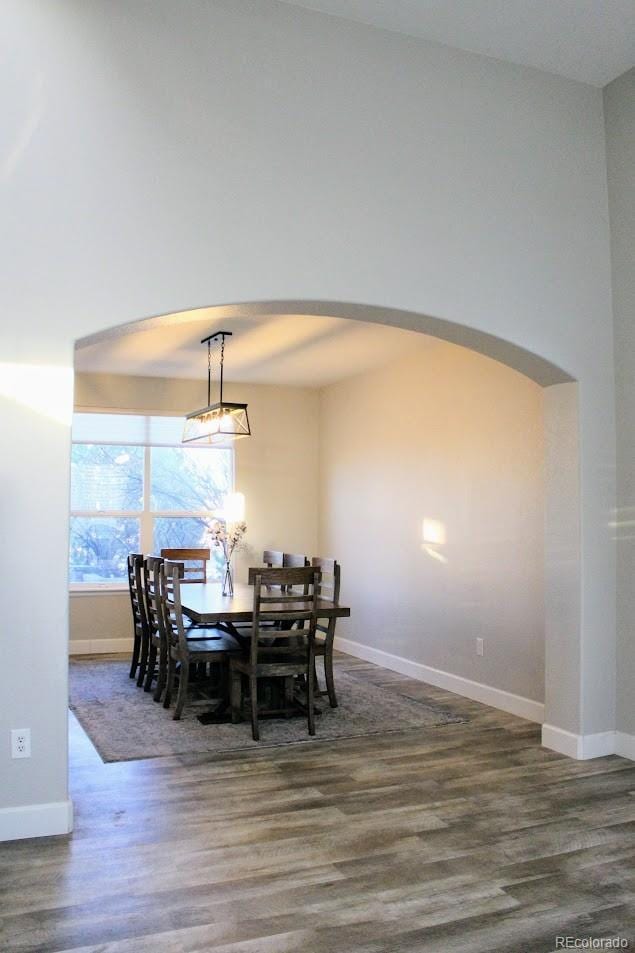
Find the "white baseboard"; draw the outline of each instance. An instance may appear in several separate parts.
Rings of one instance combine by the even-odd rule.
[[[619,731],[617,730],[615,740],[615,753],[622,757],[635,761],[635,735]]]
[[[581,736],[548,724],[543,724],[542,729],[542,746],[576,759],[580,757],[581,745]]]
[[[133,645],[133,638],[120,638],[118,639],[69,640],[69,655],[104,654],[131,653]]]
[[[336,637],[334,643],[335,648],[354,657],[369,661],[391,670],[499,709],[537,723],[542,723],[544,719],[544,705],[536,701],[441,670],[374,648],[343,638]]]
[[[71,833],[73,826],[73,807],[72,800],[0,809],[0,841],[4,841],[64,834]]]
[[[600,757],[604,757],[615,753],[615,731],[609,731],[586,735],[582,735],[580,739],[580,759],[587,760]]]
[[[579,735],[544,723],[542,731],[542,746],[579,760],[586,760],[616,754],[635,761],[635,736],[621,732],[609,731],[586,735]]]

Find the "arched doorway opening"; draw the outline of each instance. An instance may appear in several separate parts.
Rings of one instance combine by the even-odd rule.
[[[543,736],[548,745],[561,748],[562,742],[549,726],[555,725],[574,730],[577,719],[579,668],[578,650],[580,613],[579,598],[579,499],[577,421],[577,384],[569,373],[541,357],[512,343],[463,325],[402,310],[344,302],[287,300],[238,303],[159,315],[107,329],[77,341],[79,351],[123,340],[131,334],[141,335],[198,322],[208,330],[243,317],[246,321],[266,317],[280,319],[282,328],[318,317],[398,328],[430,336],[487,357],[514,370],[543,388],[544,399],[545,469],[545,531],[544,536],[545,604],[544,619],[545,655],[544,704],[522,705],[514,692],[497,691],[494,695],[485,691],[477,680],[460,675],[459,681],[444,682],[445,672],[419,664],[420,678],[437,678],[437,683],[545,724]],[[377,653],[370,652],[367,657],[410,674],[415,673],[417,663],[398,653]],[[425,519],[431,514],[417,514]]]

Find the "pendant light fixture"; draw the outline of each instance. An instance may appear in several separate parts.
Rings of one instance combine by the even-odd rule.
[[[201,340],[201,344],[208,344],[208,372],[207,407],[188,414],[186,418],[182,442],[187,443],[193,442],[221,447],[230,447],[235,439],[251,435],[247,410],[247,404],[228,402],[223,400],[223,383],[225,338],[231,336],[233,332],[219,331]],[[211,404],[211,342],[220,338],[221,343],[220,352],[220,389],[218,402]]]

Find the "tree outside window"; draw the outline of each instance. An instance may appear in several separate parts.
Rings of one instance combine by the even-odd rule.
[[[233,490],[233,454],[231,450],[205,447],[153,446],[75,443],[72,449],[71,484],[70,582],[75,585],[118,585],[126,581],[126,559],[129,552],[159,553],[160,549],[208,546],[207,531],[210,520],[221,510],[225,496]],[[210,578],[220,578],[223,567],[217,551],[213,548],[209,568]]]

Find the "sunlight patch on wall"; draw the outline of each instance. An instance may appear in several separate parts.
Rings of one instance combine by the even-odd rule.
[[[16,363],[0,363],[0,396],[10,400],[60,424],[71,427],[73,408],[73,368],[56,365],[35,365]]]
[[[447,556],[442,553],[440,548],[446,544],[446,528],[444,523],[440,520],[424,517],[422,523],[422,541],[421,548],[430,557],[444,564],[448,562]]]

